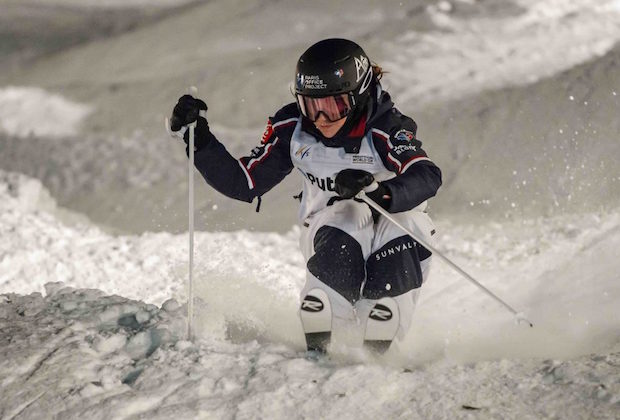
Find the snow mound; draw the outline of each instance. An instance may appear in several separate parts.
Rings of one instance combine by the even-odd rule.
[[[188,258],[188,235],[174,235],[167,233],[146,233],[139,236],[114,236],[89,223],[66,224],[57,217],[54,202],[41,204],[40,196],[47,197],[47,191],[38,181],[22,175],[0,171],[0,264],[0,293],[43,293],[47,282],[64,282],[71,287],[90,288],[158,305],[172,297],[183,302],[187,301]],[[285,235],[242,231],[230,233],[213,233],[197,232],[195,236],[195,293],[205,304],[196,304],[198,333],[244,341],[256,338],[289,343],[300,347],[304,341],[296,314],[298,295],[304,280],[303,259],[297,245],[299,230],[295,229]]]
[[[159,304],[171,297],[186,300],[187,258],[188,248],[186,235],[174,235],[167,233],[148,233],[138,236],[114,236],[89,223],[64,224],[56,215],[56,205],[40,182],[22,175],[0,171],[0,234],[3,239],[0,243],[0,292],[13,292],[20,293],[43,292],[45,283],[61,281],[74,287],[97,288],[107,292]],[[196,233],[196,269],[197,287],[205,294],[215,293],[218,288],[231,300],[219,300],[217,304],[231,311],[232,302],[245,292],[240,284],[247,283],[255,284],[265,296],[295,299],[303,279],[302,258],[297,248],[298,229],[286,235],[250,233],[245,231],[230,233]],[[249,299],[258,289],[249,289]],[[267,298],[263,305],[270,306]]]
[[[416,368],[389,367],[366,359],[363,363],[329,359],[314,361],[305,359],[302,353],[281,345],[252,342],[237,344],[207,338],[196,344],[179,340],[179,331],[183,331],[183,308],[173,301],[159,307],[93,290],[68,288],[60,284],[49,284],[45,298],[39,293],[23,296],[11,294],[0,295],[0,414],[1,418],[60,418],[67,419],[148,418],[152,419],[185,418],[290,418],[293,407],[297,418],[468,418],[477,414],[485,418],[614,418],[620,403],[620,384],[617,380],[620,351],[618,346],[605,353],[565,361],[547,360],[505,360],[462,365],[440,362]]]
[[[479,5],[469,5],[471,15],[460,16],[459,8],[468,8],[461,2],[438,2],[456,7],[440,7],[432,5],[427,8],[430,17],[439,30],[427,33],[409,29],[395,39],[394,43],[386,43],[385,57],[391,57],[382,63],[394,77],[393,89],[399,102],[414,103],[421,100],[432,101],[463,96],[484,90],[496,89],[502,87],[528,84],[563,71],[597,56],[602,56],[620,40],[620,8],[617,0],[601,0],[594,5],[590,0],[557,0],[541,2],[534,0],[520,0],[513,2],[495,2],[497,10],[521,8],[495,16],[475,16],[475,10]]]
[[[97,8],[149,8],[161,7],[159,8],[178,7],[186,3],[190,3],[194,0],[30,0],[31,3],[52,6],[68,7]]]
[[[438,221],[438,247],[482,283],[519,310],[524,310],[535,324],[534,329],[515,325],[510,314],[440,261],[435,262],[429,283],[424,285],[410,334],[394,348],[391,361],[402,366],[445,359],[461,363],[510,357],[554,357],[567,358],[607,349],[620,341],[620,314],[616,308],[620,293],[616,250],[620,248],[620,213],[607,214],[571,215],[479,225],[458,225]],[[65,225],[53,214],[26,203],[33,181],[26,177],[8,174],[0,179],[0,293],[43,293],[45,283],[61,281],[72,287],[100,289],[104,292],[159,305],[171,297],[183,303],[187,300],[187,236],[164,233],[148,233],[138,236],[113,236],[89,224]],[[242,343],[254,341],[286,344],[297,349],[303,348],[303,336],[297,314],[298,296],[305,279],[303,259],[298,249],[299,229],[286,234],[239,232],[196,233],[195,291],[197,299],[196,322],[197,334]],[[33,210],[25,213],[24,206]]]
[[[51,212],[57,208],[56,202],[51,196],[48,190],[38,180],[13,172],[0,171],[0,208],[1,211],[18,211],[22,213],[28,213],[39,210]]]
[[[92,112],[92,107],[86,105],[73,102],[61,96],[36,87],[20,87],[11,86],[0,89],[0,130],[12,136],[20,138],[26,138],[31,136],[44,137],[56,137],[71,136],[77,134],[81,121]]]

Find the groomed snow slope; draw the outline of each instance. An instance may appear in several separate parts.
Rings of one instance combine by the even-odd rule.
[[[374,417],[467,418],[475,412],[487,418],[614,418],[620,407],[618,372],[620,366],[617,255],[620,244],[620,214],[544,219],[475,228],[438,223],[440,248],[514,305],[527,310],[536,327],[517,326],[499,306],[438,262],[423,293],[410,335],[379,360],[356,349],[337,348],[330,360],[315,362],[304,359],[303,340],[296,313],[297,294],[303,281],[303,265],[296,247],[297,231],[285,235],[238,232],[232,234],[198,233],[197,238],[199,303],[197,311],[200,339],[195,345],[178,339],[184,334],[184,293],[186,237],[167,234],[113,237],[83,222],[62,223],[57,217],[58,210],[38,181],[3,171],[0,177],[0,230],[3,238],[0,259],[0,307],[0,386],[0,417],[11,419],[57,415],[62,418],[166,418],[172,416],[207,418],[367,418]]]

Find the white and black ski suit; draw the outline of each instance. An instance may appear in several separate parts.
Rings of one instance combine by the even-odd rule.
[[[374,217],[369,207],[363,202],[341,199],[334,189],[334,178],[339,171],[349,168],[367,170],[390,191],[391,201],[387,210],[415,232],[431,243],[435,228],[425,211],[426,200],[434,196],[441,184],[441,171],[430,160],[416,136],[417,124],[395,108],[388,94],[379,88],[371,109],[345,137],[325,140],[311,122],[301,117],[296,104],[286,105],[270,118],[260,146],[256,147],[249,156],[238,159],[233,158],[209,130],[196,134],[206,136],[206,145],[195,154],[195,164],[209,185],[229,197],[249,202],[270,190],[294,169],[303,176],[303,188],[299,217],[302,226],[301,247],[307,266],[307,277],[302,296],[309,290],[317,287],[326,291],[331,303],[335,329],[339,322],[361,324],[378,298],[391,296],[398,302],[400,314],[399,334],[401,338],[409,327],[420,287],[428,273],[431,254],[382,216]]]

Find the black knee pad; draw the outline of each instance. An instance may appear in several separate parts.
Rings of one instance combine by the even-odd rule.
[[[318,279],[353,303],[359,299],[361,285],[365,277],[365,264],[360,244],[351,236],[345,232],[337,228],[329,226],[322,226],[317,232],[313,241],[315,254],[308,260],[307,269]]]
[[[381,248],[370,255],[366,263],[367,279],[362,293],[365,298],[376,299],[387,296],[392,297],[400,295],[421,286],[423,279],[420,264],[420,259],[428,258],[430,252],[419,245],[409,236],[402,236],[387,243]]]

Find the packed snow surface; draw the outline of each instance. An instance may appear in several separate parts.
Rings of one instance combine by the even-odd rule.
[[[295,417],[368,418],[375,416],[465,418],[476,410],[491,418],[613,418],[620,407],[619,357],[620,315],[617,310],[620,288],[617,259],[620,242],[620,214],[596,214],[494,224],[480,228],[438,223],[440,248],[487,286],[525,312],[536,327],[516,325],[510,314],[437,260],[422,295],[410,334],[380,358],[355,348],[337,347],[329,359],[314,361],[304,358],[303,337],[297,315],[297,300],[304,278],[302,258],[297,249],[298,230],[284,235],[241,231],[233,233],[198,233],[196,239],[197,327],[199,338],[194,345],[185,341],[185,295],[187,236],[162,233],[114,237],[82,221],[60,222],[56,205],[37,181],[15,173],[0,173],[0,232],[3,238],[0,255],[0,330],[1,418],[30,418],[52,413],[63,418],[138,418],[167,418],[173,413],[189,418],[285,418],[295,406]]]
[[[233,419],[268,418],[279,419],[318,418],[368,419],[375,418],[473,418],[522,419],[555,418],[613,418],[618,409],[620,350],[618,346],[605,353],[562,361],[547,359],[485,361],[467,365],[459,365],[446,360],[422,366],[404,368],[369,359],[363,363],[344,360],[307,361],[296,349],[277,343],[261,343],[255,340],[237,344],[209,337],[196,344],[178,339],[183,324],[182,309],[172,300],[159,307],[115,296],[108,296],[97,290],[63,288],[51,284],[46,295],[0,295],[0,326],[3,332],[0,342],[0,417],[7,419],[43,418],[136,419],[202,418]]]

